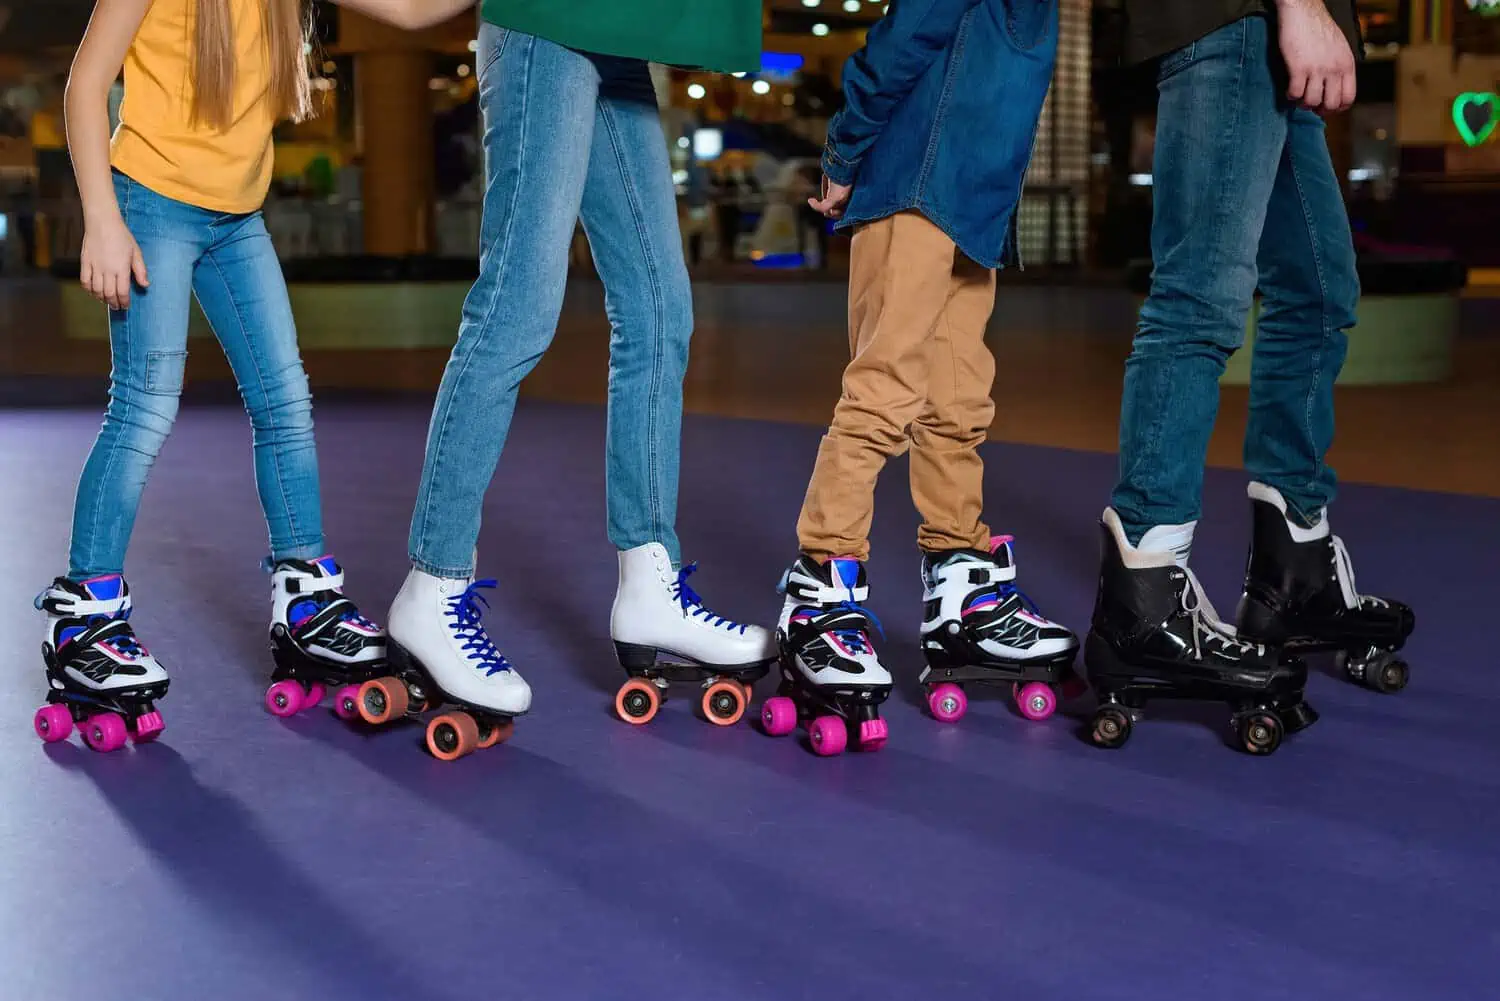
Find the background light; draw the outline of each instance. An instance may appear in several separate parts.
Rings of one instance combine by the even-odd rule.
[[[815,36],[822,37],[827,36],[830,30],[827,24],[821,23],[813,24],[812,32]]]
[[[701,84],[693,83],[688,86],[687,91],[688,96],[694,100],[700,100],[704,98],[706,94],[705,88]]]
[[[771,89],[771,85],[767,81],[761,80],[756,80],[752,85],[753,92],[759,95],[764,95],[769,93]]]

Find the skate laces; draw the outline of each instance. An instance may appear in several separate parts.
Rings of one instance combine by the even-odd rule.
[[[474,582],[461,594],[448,599],[450,609],[449,613],[454,619],[453,636],[460,641],[460,647],[475,666],[484,668],[486,676],[510,670],[512,666],[494,645],[481,623],[482,611],[490,606],[487,599],[480,593],[480,589],[494,589],[498,582],[494,579],[482,579]]]
[[[1194,573],[1184,567],[1187,583],[1181,597],[1181,608],[1191,617],[1193,625],[1192,634],[1195,659],[1201,660],[1204,641],[1217,642],[1220,647],[1264,653],[1264,646],[1248,644],[1239,638],[1234,627],[1223,622]]]
[[[1367,604],[1373,606],[1384,607],[1390,604],[1384,599],[1362,595],[1358,592],[1351,558],[1342,539],[1334,534],[1332,538],[1332,546],[1334,555],[1335,573],[1345,605],[1352,610]]]
[[[853,654],[874,653],[865,629],[837,629],[832,632]],[[857,615],[865,619],[868,624],[872,625],[883,641],[885,638],[883,625],[873,611],[853,600],[845,600],[832,608],[836,610]]]
[[[685,614],[691,617],[701,617],[713,628],[721,628],[731,631],[745,632],[747,627],[714,613],[705,606],[701,598],[687,583],[687,578],[698,570],[696,562],[679,569],[677,579],[673,586],[673,598],[678,601]]]

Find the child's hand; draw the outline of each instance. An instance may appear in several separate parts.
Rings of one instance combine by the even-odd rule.
[[[86,227],[80,259],[80,284],[95,297],[112,309],[123,310],[129,306],[132,277],[142,288],[149,286],[147,270],[138,244],[122,220],[113,220],[106,224]]]
[[[852,186],[834,183],[825,175],[822,179],[822,198],[809,198],[808,202],[811,207],[829,219],[838,219],[842,217],[852,192]]]

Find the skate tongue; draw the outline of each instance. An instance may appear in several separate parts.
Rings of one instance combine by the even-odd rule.
[[[112,574],[98,577],[83,581],[80,585],[90,598],[97,601],[112,601],[120,599],[123,589],[123,578],[117,574]]]
[[[1010,535],[993,536],[990,543],[990,553],[996,564],[1002,567],[1013,568],[1015,564],[1014,553],[1014,537]]]
[[[327,578],[338,576],[341,571],[333,556],[325,555],[309,562],[308,566],[316,576]]]

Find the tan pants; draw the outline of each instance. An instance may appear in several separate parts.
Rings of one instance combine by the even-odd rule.
[[[887,459],[910,449],[911,496],[924,519],[917,540],[922,549],[988,548],[990,530],[981,521],[983,464],[978,452],[995,413],[990,393],[995,371],[995,361],[983,339],[994,301],[995,274],[959,253],[950,238],[920,214],[906,212],[860,227],[852,240],[849,294],[851,361],[843,376],[841,397],[819,452],[797,527],[801,550],[818,558],[846,556],[867,560],[875,482]]]

